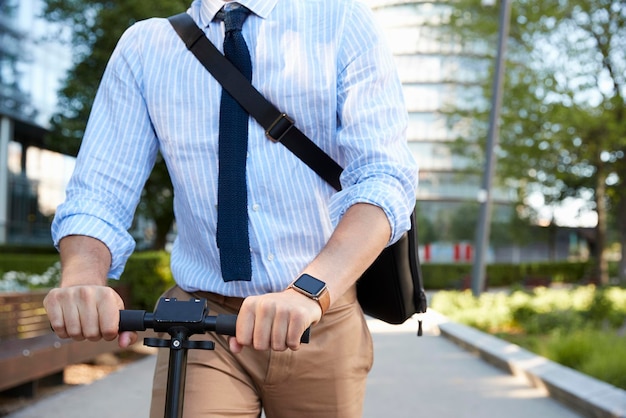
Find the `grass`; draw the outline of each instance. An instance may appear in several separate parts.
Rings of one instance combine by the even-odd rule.
[[[581,286],[570,289],[556,289],[538,288],[533,291],[515,290],[511,292],[484,293],[477,299],[468,291],[441,291],[434,295],[431,307],[454,320],[495,335],[554,361],[626,390],[626,290],[618,287],[600,288],[593,286]]]

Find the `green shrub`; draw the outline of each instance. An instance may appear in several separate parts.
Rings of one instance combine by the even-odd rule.
[[[463,278],[471,274],[471,270],[472,268],[470,264],[446,264],[424,263],[421,267],[425,288],[430,290],[437,289],[460,289]]]
[[[619,387],[626,389],[626,337],[618,335],[626,328],[626,289],[616,287],[600,288],[591,285],[565,289],[536,288],[533,292],[516,290],[508,294],[504,292],[484,293],[477,299],[468,291],[439,291],[433,297],[429,306],[454,320],[493,333],[502,338],[557,362]]]
[[[570,332],[557,332],[549,339],[541,350],[541,354],[559,363],[572,368],[626,390],[626,337],[620,336],[614,332],[604,332],[588,328]]]
[[[504,293],[485,293],[479,298],[475,298],[469,290],[463,291],[440,291],[435,294],[430,304],[432,308],[446,315],[452,319],[488,332],[497,332],[503,329],[509,329],[512,322],[512,318],[510,308],[506,302],[507,295]]]
[[[580,367],[580,371],[584,373],[597,378],[615,386],[626,389],[626,337],[611,333],[602,333],[598,332],[594,335],[590,335],[587,337],[593,339],[594,347],[590,355]]]
[[[543,355],[563,365],[579,370],[586,360],[594,350],[602,349],[602,347],[597,345],[595,339],[591,336],[597,334],[589,330],[584,330],[572,331],[569,330],[565,331],[554,332],[551,336],[552,338],[548,339],[543,350]]]
[[[12,271],[37,274],[41,274],[57,262],[59,261],[58,253],[54,252],[52,253],[31,254],[27,253],[0,253],[0,273],[4,273]]]
[[[527,334],[546,334],[556,330],[560,330],[565,332],[569,332],[585,326],[585,318],[578,312],[570,310],[556,310],[548,312],[533,315],[529,317],[523,322],[521,322],[521,326]]]
[[[613,305],[610,299],[606,296],[605,292],[599,291],[594,294],[591,302],[586,310],[583,311],[585,318],[590,322],[597,325],[601,324],[604,321],[610,321],[611,313],[613,309]]]
[[[622,312],[626,312],[626,292],[624,289],[617,287],[610,287],[604,290],[605,296],[611,301],[615,309]]]
[[[25,254],[34,255],[45,254],[52,255],[57,254],[57,250],[52,244],[48,245],[28,246],[24,245],[8,244],[0,245],[0,255],[13,254]]]
[[[143,309],[152,311],[155,304],[161,294],[174,284],[169,265],[170,258],[168,253],[164,252],[139,252],[134,254],[129,258],[123,275],[120,281],[114,280],[109,281],[110,286],[117,287],[121,293],[127,289],[130,300],[126,307],[130,309]],[[38,254],[34,255],[22,254],[1,254],[0,259],[0,291],[24,291],[37,288],[49,288],[58,285],[59,277],[59,258],[57,254]]]
[[[18,271],[10,271],[0,274],[0,292],[26,292],[31,290],[44,289],[48,289],[57,286],[60,281],[60,262],[57,262],[50,266],[41,274]]]
[[[163,251],[155,251],[153,252],[141,252],[133,254],[129,259],[123,274],[120,280],[120,284],[129,286],[132,308],[152,311],[156,302],[160,296],[165,290],[174,285],[174,283],[169,264],[170,258],[169,254]]]
[[[515,290],[510,293],[500,292],[485,292],[477,299],[468,291],[438,291],[431,300],[432,307],[455,320],[492,332],[498,332],[502,329],[519,328],[530,334],[543,334],[556,329],[571,330],[586,326],[617,328],[623,324],[626,317],[626,290],[615,287],[607,288],[597,288],[591,285],[565,289],[536,288],[532,291]]]
[[[582,278],[586,277],[590,268],[590,264],[586,262],[548,262],[508,264],[500,263],[487,265],[486,270],[488,288],[521,286],[527,277],[548,277],[552,282],[565,283],[582,283]],[[468,279],[472,272],[472,265],[463,263],[423,263],[422,266],[425,288],[430,290],[447,289],[462,289],[467,288]]]

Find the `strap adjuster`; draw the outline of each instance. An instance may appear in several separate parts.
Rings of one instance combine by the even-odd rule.
[[[281,113],[278,117],[269,127],[265,132],[265,134],[268,138],[274,142],[280,142],[287,133],[294,125],[294,121],[285,113]]]

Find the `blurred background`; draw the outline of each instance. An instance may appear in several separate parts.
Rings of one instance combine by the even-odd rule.
[[[624,266],[619,266],[626,237],[626,213],[623,209],[626,135],[624,119],[626,20],[623,0],[576,1],[543,1],[519,0],[512,3],[502,102],[500,110],[499,142],[493,145],[497,161],[491,194],[490,238],[486,258],[489,263],[516,263],[546,261],[594,261],[585,273],[595,281],[607,283],[611,277],[624,281]],[[109,1],[1,0],[0,13],[0,245],[50,246],[49,222],[57,205],[61,202],[99,80],[109,56],[123,30],[137,20],[152,16],[166,16],[186,9],[188,1],[135,1],[128,5]],[[421,258],[424,263],[469,263],[474,258],[476,222],[486,192],[481,185],[485,164],[486,145],[498,35],[498,3],[477,0],[441,1],[366,0],[383,29],[394,54],[404,89],[410,120],[407,139],[421,170],[418,199]],[[140,249],[166,249],[175,235],[169,180],[162,164],[158,165],[149,181],[132,230]]]
[[[406,139],[420,167],[420,183],[417,191],[418,229],[425,284],[434,308],[454,319],[491,333],[618,386],[626,388],[626,118],[626,2],[620,0],[462,0],[449,1],[367,0],[395,57],[410,119]],[[0,343],[7,366],[34,348],[36,338],[46,339],[48,347],[59,347],[52,337],[41,302],[46,291],[59,281],[58,257],[50,238],[50,223],[71,174],[95,93],[108,59],[122,32],[136,21],[154,16],[167,16],[186,10],[191,0],[137,0],[128,2],[75,0],[0,0]],[[159,161],[146,185],[132,229],[139,250],[130,258],[121,281],[114,284],[129,307],[151,310],[155,300],[172,282],[168,251],[176,235],[171,186],[164,164]],[[14,380],[5,372],[0,380],[0,390],[38,378],[32,362],[15,371]],[[478,282],[471,268],[484,265],[485,277]],[[495,82],[499,62],[503,70],[501,88]],[[80,361],[94,355],[92,351],[70,361]],[[483,208],[490,208],[482,226]],[[505,53],[497,53],[504,39]],[[481,232],[488,233],[482,248]],[[493,172],[487,170],[493,154]],[[499,91],[502,101],[493,100]]]

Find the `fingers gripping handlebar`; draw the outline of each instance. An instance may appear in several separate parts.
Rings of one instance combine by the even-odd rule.
[[[148,328],[160,333],[168,333],[172,338],[168,340],[160,338],[144,338],[144,345],[163,348],[169,348],[169,360],[165,410],[164,417],[169,418],[178,418],[182,417],[185,388],[185,381],[188,349],[214,350],[215,345],[213,341],[197,340],[188,340],[191,335],[212,332],[224,335],[235,336],[236,329],[237,315],[224,315],[208,316],[209,311],[206,299],[191,299],[187,301],[178,301],[174,298],[161,298],[154,312],[148,313],[142,310],[120,310],[119,331],[144,331]],[[309,343],[310,328],[305,331],[301,339],[301,343]]]
[[[169,348],[169,358],[165,408],[164,414],[165,418],[181,418],[183,413],[187,359],[187,349],[213,350],[215,346],[214,341],[196,340],[190,340],[189,337],[194,334],[202,334],[206,332],[214,332],[224,335],[235,336],[237,315],[224,315],[208,316],[209,311],[206,299],[191,299],[187,301],[178,301],[174,298],[161,298],[154,312],[148,313],[142,310],[120,310],[119,331],[144,331],[148,328],[160,333],[166,331],[172,338],[168,340],[160,338],[144,338],[144,345],[163,348]],[[309,327],[301,337],[301,342],[309,343]]]
[[[219,314],[215,316],[209,316],[207,304],[205,299],[191,299],[187,301],[179,301],[175,298],[162,298],[159,302],[155,311],[151,313],[141,310],[120,310],[119,331],[144,331],[149,328],[157,332],[169,332],[173,329],[184,329],[186,335],[201,334],[208,332],[215,332],[219,334],[232,336],[236,336],[236,327],[237,315]],[[301,343],[308,343],[310,338],[310,328],[308,328],[301,337]]]

